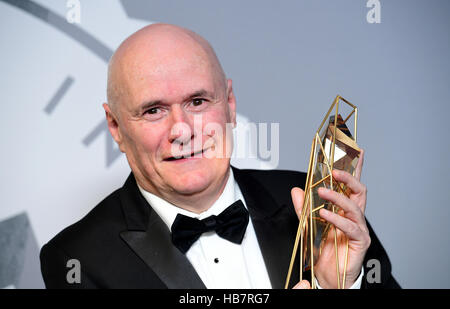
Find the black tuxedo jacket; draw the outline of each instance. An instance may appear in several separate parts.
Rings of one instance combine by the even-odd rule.
[[[133,174],[130,174],[123,187],[109,195],[82,219],[61,232],[42,248],[40,255],[42,274],[47,288],[206,288],[186,257],[177,248],[172,245],[170,231],[140,193]],[[295,186],[304,188],[306,174],[292,171],[279,171],[241,170],[233,168],[234,175],[246,202],[273,288],[283,288],[289,264],[298,224],[291,198],[290,190]],[[394,288],[399,286],[391,274],[391,266],[386,253],[373,231],[369,226],[372,241],[364,262],[364,268],[369,259],[378,259],[381,264],[381,283],[370,284],[363,278],[363,288]],[[66,263],[73,258],[80,262],[81,283],[68,283],[66,274],[74,268]],[[291,286],[298,282],[298,268],[292,272]]]

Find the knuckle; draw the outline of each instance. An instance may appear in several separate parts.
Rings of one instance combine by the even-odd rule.
[[[351,235],[353,235],[359,232],[360,229],[359,228],[357,225],[358,224],[353,223],[352,222],[349,226],[348,230]]]
[[[349,177],[353,177],[350,173],[344,170],[339,170],[339,175],[343,178],[348,179]]]

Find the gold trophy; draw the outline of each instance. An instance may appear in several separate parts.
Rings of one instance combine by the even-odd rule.
[[[305,187],[305,193],[303,206],[286,281],[285,288],[289,286],[292,271],[298,250],[300,259],[300,282],[303,278],[303,272],[309,270],[311,274],[311,285],[313,289],[317,288],[316,279],[314,272],[314,267],[320,259],[322,248],[325,240],[334,234],[334,243],[336,262],[337,288],[345,288],[345,280],[348,261],[348,239],[344,240],[346,244],[345,257],[340,259],[338,254],[337,239],[337,228],[320,217],[319,210],[323,208],[339,214],[343,212],[339,207],[321,198],[318,194],[318,189],[322,186],[349,197],[349,189],[343,184],[333,179],[332,173],[333,169],[337,169],[346,171],[353,175],[360,155],[360,149],[356,143],[357,133],[357,107],[338,95],[335,99],[314,136],[311,148],[310,158]],[[340,272],[339,261],[344,261],[343,273]]]

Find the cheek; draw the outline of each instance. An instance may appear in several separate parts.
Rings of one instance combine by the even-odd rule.
[[[158,153],[161,142],[164,136],[165,131],[160,128],[156,126],[141,125],[133,128],[132,133],[130,137],[130,142],[135,148],[135,156],[139,157],[141,162],[145,162],[149,159],[152,160]]]
[[[216,146],[215,149],[214,154],[207,155],[208,158],[214,158],[218,159],[229,158],[231,155],[233,147],[233,142],[232,123],[229,123],[229,117],[227,117],[227,114],[222,111],[219,111],[215,113],[210,113],[204,120],[203,131],[204,141],[204,145],[208,147],[214,144]]]
[[[221,141],[223,139],[225,131],[225,119],[219,115],[208,115],[210,116],[204,118],[203,121],[202,127],[202,131],[204,138],[208,139],[213,139],[216,143]]]

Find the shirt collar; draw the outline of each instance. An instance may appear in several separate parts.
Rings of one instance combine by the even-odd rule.
[[[199,214],[194,213],[176,206],[156,195],[146,191],[138,185],[138,187],[142,195],[160,217],[170,230],[173,223],[177,215],[178,214],[182,214],[193,218],[202,219],[212,215],[218,215],[229,206],[236,201],[240,199],[245,203],[240,192],[239,187],[235,181],[232,169],[230,168],[228,180],[222,193],[209,209]]]

